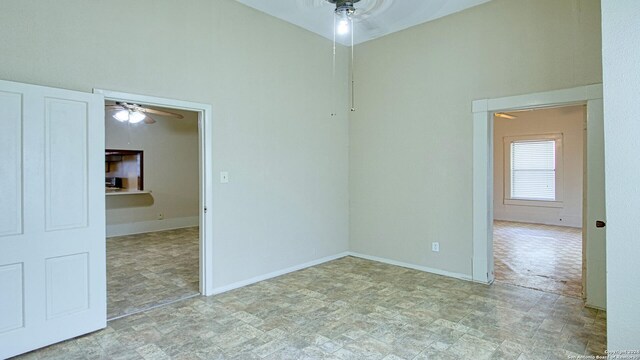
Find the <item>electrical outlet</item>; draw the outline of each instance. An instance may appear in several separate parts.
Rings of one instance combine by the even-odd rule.
[[[164,214],[162,213],[158,213],[157,216],[157,220],[163,220],[164,218]]]
[[[439,242],[433,242],[432,245],[432,251],[435,252],[439,252]]]

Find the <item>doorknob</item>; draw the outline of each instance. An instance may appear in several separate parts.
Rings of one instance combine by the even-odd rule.
[[[607,224],[603,221],[600,220],[596,221],[596,227],[599,228],[604,228],[606,225]]]

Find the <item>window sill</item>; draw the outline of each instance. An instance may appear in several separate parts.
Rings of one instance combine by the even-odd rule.
[[[113,196],[130,195],[134,195],[151,194],[151,191],[146,191],[140,190],[134,189],[136,190],[120,189],[116,190],[108,189],[107,188],[105,196]]]
[[[504,199],[504,205],[527,206],[539,207],[558,208],[563,208],[563,201],[554,201],[534,200],[512,199]]]

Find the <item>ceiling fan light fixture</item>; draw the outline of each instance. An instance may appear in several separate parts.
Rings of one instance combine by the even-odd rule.
[[[512,120],[517,118],[517,116],[516,116],[501,112],[497,113],[495,113],[495,116],[499,118],[502,118]]]
[[[351,42],[350,51],[351,49],[351,54],[349,66],[350,66],[351,87],[350,88],[351,92],[350,96],[351,104],[351,111],[355,111],[354,98],[354,60],[354,28],[353,17],[356,12],[354,4],[359,2],[361,0],[326,0],[328,3],[335,4],[334,17],[333,42],[333,77],[335,82],[336,68],[336,39],[338,35],[342,36],[350,34]],[[336,103],[337,99],[334,91],[334,106]],[[337,112],[332,112],[331,116],[335,116]]]
[[[121,111],[117,111],[113,116],[115,119],[121,122],[125,122],[129,121],[129,111],[127,110],[119,110]]]
[[[339,35],[345,35],[350,33],[351,27],[351,16],[348,8],[342,8],[336,9],[336,15],[337,19],[336,24],[337,24],[336,29],[336,33]]]
[[[146,115],[141,112],[137,111],[131,111],[129,115],[129,122],[133,124],[139,123],[145,119]]]

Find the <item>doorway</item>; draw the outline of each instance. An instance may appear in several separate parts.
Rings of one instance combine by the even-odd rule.
[[[198,269],[199,259],[199,175],[198,116],[196,112],[139,104],[105,101],[105,159],[107,287],[107,319],[113,319],[147,310],[198,295],[199,291]]]
[[[493,239],[495,278],[499,282],[582,299],[583,239],[582,235],[584,142],[586,127],[586,105],[568,106],[523,110],[495,113],[493,121],[493,157],[494,161],[493,182]]]
[[[473,249],[472,267],[474,282],[491,283],[495,280],[493,227],[494,213],[494,196],[493,117],[495,113],[522,110],[577,105],[586,105],[586,119],[587,137],[585,141],[584,185],[583,214],[584,257],[583,262],[584,294],[586,305],[602,309],[606,308],[605,255],[606,230],[596,224],[605,218],[604,195],[604,146],[602,84],[597,84],[574,88],[500,98],[479,100],[473,102]]]
[[[108,172],[109,154],[116,154],[111,171],[105,180],[116,178],[118,187],[130,189],[111,189],[115,194],[109,194],[109,181],[105,182],[107,189],[107,267],[108,319],[112,320],[201,294],[210,295],[212,290],[211,231],[212,217],[206,206],[212,203],[211,160],[211,109],[209,105],[138,95],[99,90],[93,91],[104,95],[105,104],[116,110],[122,110],[118,104],[136,104],[150,110],[149,119],[136,124],[114,120],[115,111],[105,111],[106,131],[105,167]],[[140,168],[138,172],[139,187],[123,184],[128,177],[117,173],[118,170],[135,168],[137,163]],[[119,150],[140,151],[139,158],[116,155]],[[177,114],[182,118],[164,116],[161,112]],[[118,136],[118,140],[109,139],[110,134]]]

